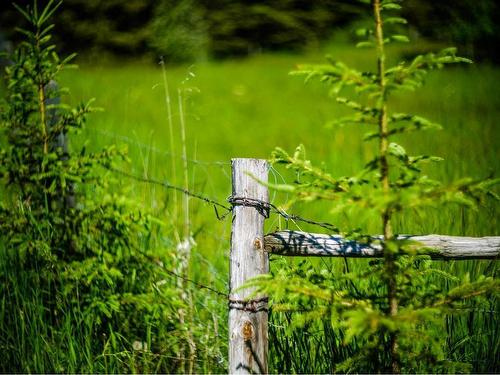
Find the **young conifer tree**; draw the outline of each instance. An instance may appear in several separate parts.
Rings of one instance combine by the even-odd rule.
[[[402,62],[389,68],[386,62],[386,45],[395,42],[409,42],[408,36],[389,33],[387,29],[407,22],[396,14],[401,9],[400,0],[362,0],[370,9],[373,19],[372,28],[358,30],[356,34],[366,37],[356,46],[376,49],[376,69],[372,72],[362,72],[332,59],[329,64],[301,66],[294,74],[305,75],[307,80],[316,78],[328,85],[337,102],[352,110],[353,114],[335,121],[339,125],[360,125],[372,128],[363,139],[378,142],[378,153],[358,175],[337,179],[305,158],[304,146],[299,146],[293,156],[278,147],[273,154],[272,161],[276,164],[284,164],[302,177],[293,184],[275,187],[292,194],[292,202],[322,200],[333,201],[336,213],[359,207],[369,218],[378,218],[382,234],[379,240],[358,232],[346,233],[347,237],[360,241],[378,242],[384,250],[383,260],[371,262],[370,268],[329,277],[323,272],[313,277],[279,270],[276,276],[260,277],[250,284],[286,303],[274,307],[289,310],[304,310],[304,306],[312,307],[302,318],[303,322],[326,316],[335,328],[345,330],[345,343],[356,341],[354,354],[337,367],[335,371],[372,372],[423,372],[467,370],[467,365],[453,362],[445,357],[442,325],[444,313],[450,313],[466,299],[498,292],[499,282],[491,278],[481,278],[473,283],[466,279],[456,287],[448,291],[439,290],[429,279],[429,275],[439,273],[430,267],[429,257],[422,255],[422,246],[410,240],[399,237],[393,231],[391,222],[395,215],[448,203],[472,206],[480,204],[486,195],[495,195],[490,189],[500,181],[493,179],[475,181],[468,179],[445,185],[424,175],[421,170],[421,164],[442,160],[436,157],[425,155],[410,156],[402,146],[392,139],[399,134],[438,128],[439,125],[419,115],[395,112],[391,106],[391,97],[402,92],[413,92],[422,85],[425,76],[430,70],[439,69],[449,64],[472,62],[456,55],[456,49],[452,48],[415,57],[410,63]],[[368,287],[348,288],[338,291],[339,280],[350,282],[363,279]],[[442,272],[441,277],[453,277]]]

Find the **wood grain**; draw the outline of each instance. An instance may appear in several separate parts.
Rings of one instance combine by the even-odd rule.
[[[275,254],[290,256],[322,256],[345,257],[383,257],[382,246],[377,241],[381,236],[374,236],[372,244],[361,243],[345,239],[341,236],[336,235],[318,234],[295,231],[279,231],[265,236],[264,245],[267,252]],[[406,239],[417,242],[413,246],[419,245],[425,247],[424,251],[420,250],[418,254],[428,254],[433,259],[490,259],[498,257],[500,253],[500,237],[462,237],[431,234],[423,236],[400,235],[397,239]]]
[[[229,341],[229,374],[268,373],[267,361],[268,343],[268,323],[267,300],[264,296],[255,296],[249,301],[252,291],[248,289],[238,290],[246,281],[255,276],[269,273],[268,255],[264,250],[264,213],[256,207],[241,205],[234,205],[233,209],[230,262]],[[268,188],[256,180],[267,182],[268,178],[268,164],[265,160],[251,159],[232,159],[232,193],[233,197],[257,199],[268,203]]]

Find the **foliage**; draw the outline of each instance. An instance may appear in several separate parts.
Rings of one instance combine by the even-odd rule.
[[[190,186],[213,197],[225,198],[230,192],[228,156],[266,157],[279,139],[283,148],[289,149],[303,141],[307,147],[307,160],[324,160],[333,177],[352,174],[373,154],[370,142],[359,142],[364,127],[341,127],[333,133],[322,125],[326,120],[343,116],[343,108],[325,100],[320,84],[312,81],[306,86],[284,74],[297,60],[297,54],[265,54],[247,59],[197,64],[196,85],[201,92],[189,107],[188,147],[196,144],[196,153],[189,152]],[[77,310],[64,309],[67,313],[58,312],[59,324],[53,327],[47,319],[43,299],[53,291],[36,282],[37,269],[29,274],[2,256],[6,244],[0,242],[0,313],[1,319],[0,360],[4,372],[14,372],[14,364],[23,363],[16,371],[28,372],[25,365],[35,363],[40,372],[101,372],[155,372],[157,365],[167,373],[165,361],[175,361],[168,353],[138,351],[146,342],[121,330],[98,337],[92,329],[93,316],[88,314],[85,321]],[[165,123],[164,99],[160,86],[162,72],[155,65],[134,62],[97,66],[95,61],[82,63],[79,70],[62,70],[58,82],[71,88],[71,96],[64,96],[64,103],[77,103],[95,94],[106,111],[92,116],[77,137],[71,137],[71,145],[76,148],[86,140],[86,151],[99,150],[110,142],[127,143],[131,169],[137,174],[172,181],[169,165],[174,155],[170,154],[168,128]],[[499,170],[498,157],[499,141],[497,121],[500,105],[497,84],[500,72],[496,67],[463,64],[427,77],[419,95],[397,96],[397,106],[432,117],[449,129],[441,134],[418,132],[401,135],[415,153],[430,150],[446,157],[446,163],[436,163],[425,171],[432,177],[438,175],[447,181],[472,173],[475,177]],[[275,310],[271,313],[270,335],[270,372],[289,373],[332,373],[337,363],[357,350],[356,338],[348,345],[343,345],[343,330],[333,329],[328,319],[309,321],[302,325],[296,313],[279,313]],[[474,373],[498,373],[498,301],[493,298],[487,301],[470,300],[460,315],[447,315],[443,336],[447,335],[446,357],[472,363]],[[212,206],[191,199],[193,232],[198,244],[190,270],[191,278],[224,291],[227,272],[227,221],[215,220]],[[446,233],[475,236],[498,234],[498,202],[491,202],[487,209],[475,210],[451,206],[426,209],[394,220],[398,233]],[[227,307],[223,298],[215,300],[207,290],[192,288],[195,295],[195,335],[197,342],[196,372],[225,372]],[[131,180],[122,180],[127,189],[123,194],[153,209],[158,218],[170,213],[171,194],[154,186]],[[479,274],[496,275],[498,262],[467,261],[432,263],[462,279],[467,272],[474,281]],[[323,47],[341,60],[362,70],[369,68],[368,50],[351,48],[341,42]],[[150,234],[150,251],[164,259],[173,246],[168,228]],[[328,266],[331,281],[345,270],[344,259],[322,259],[302,264],[303,273]],[[317,204],[298,205],[293,209],[308,217],[330,220],[329,205],[318,200]],[[165,321],[161,326],[165,335],[153,333],[157,323],[149,323],[153,338],[164,340],[163,348],[175,347],[176,332]],[[179,85],[186,75],[185,69],[176,66],[167,71],[171,88]],[[360,226],[358,215],[334,217],[339,226]],[[395,45],[387,51],[389,60],[397,59],[401,52],[420,47],[412,45],[408,47]],[[366,260],[348,260],[350,272],[369,267]],[[444,290],[458,282],[435,276],[432,282]],[[167,275],[158,277],[160,286],[167,292],[176,280]],[[288,262],[273,260],[272,269],[291,267]],[[352,282],[340,282],[336,290],[353,288]],[[130,326],[137,322],[127,315],[118,319]],[[290,170],[280,171],[286,180],[296,177]],[[380,232],[369,219],[368,233]],[[316,53],[299,58],[315,61]],[[266,134],[256,142],[256,130]],[[275,220],[268,220],[270,231],[276,224]],[[172,260],[163,259],[166,268]],[[151,364],[148,370],[140,362]],[[0,96],[5,88],[0,83]]]
[[[58,45],[66,51],[76,51],[100,55],[107,53],[123,56],[145,56],[149,55],[171,57],[173,62],[203,58],[207,56],[227,56],[242,55],[261,50],[300,50],[307,46],[316,46],[359,17],[360,7],[358,2],[339,0],[332,1],[318,0],[314,1],[290,0],[275,2],[258,1],[196,0],[175,1],[133,0],[124,2],[119,0],[65,0],[65,7],[56,15],[57,31],[55,37]],[[499,59],[494,47],[498,42],[498,3],[494,0],[482,0],[471,6],[467,0],[449,0],[436,2],[429,0],[409,0],[403,14],[413,25],[415,34],[437,41],[463,46],[469,56],[497,63]],[[5,32],[8,38],[17,40],[13,30],[20,22],[10,1],[0,2],[0,35]],[[19,0],[18,4],[29,4],[31,0]]]
[[[391,43],[408,42],[408,37],[402,34],[386,33],[391,26],[407,23],[396,14],[401,7],[397,0],[373,0],[371,4],[374,21],[372,28],[358,30],[357,34],[366,38],[357,47],[376,49],[377,67],[376,72],[361,72],[333,59],[329,65],[302,66],[294,74],[305,75],[307,80],[316,78],[325,83],[338,102],[355,113],[337,120],[335,124],[362,126],[376,129],[365,134],[365,141],[376,140],[378,144],[378,154],[355,176],[335,178],[323,169],[316,167],[306,158],[303,146],[299,146],[293,155],[277,148],[272,157],[273,164],[283,164],[298,177],[293,184],[275,185],[277,189],[292,194],[292,202],[324,200],[334,202],[334,211],[371,218],[378,218],[383,235],[383,239],[373,239],[367,234],[356,230],[346,233],[347,237],[358,241],[379,242],[384,250],[384,260],[371,262],[370,267],[338,275],[330,275],[324,272],[280,271],[272,277],[260,277],[248,285],[273,296],[280,303],[277,308],[292,311],[307,311],[301,316],[302,324],[322,318],[328,319],[333,328],[345,330],[344,343],[357,342],[356,351],[345,361],[336,367],[335,371],[374,372],[419,372],[466,371],[467,364],[451,362],[445,355],[445,338],[440,331],[446,314],[454,314],[468,298],[497,294],[500,286],[494,278],[484,277],[472,282],[466,277],[458,283],[452,275],[431,269],[418,245],[413,241],[399,239],[392,229],[392,221],[408,211],[417,212],[423,208],[451,204],[474,207],[484,202],[486,196],[497,197],[492,189],[500,180],[491,178],[479,180],[465,179],[446,185],[425,175],[422,171],[424,164],[441,160],[431,155],[410,156],[395,140],[401,134],[423,130],[439,128],[439,125],[419,115],[391,111],[393,95],[403,92],[413,92],[422,85],[427,72],[454,63],[467,63],[471,61],[457,56],[454,48],[417,56],[410,63],[403,62],[386,69],[386,46]],[[432,273],[455,281],[454,287],[447,291],[442,291],[427,278]],[[337,289],[338,280],[353,283],[358,279],[364,280],[370,288]]]
[[[57,30],[58,44],[65,50],[99,53],[108,52],[121,56],[141,56],[145,55],[164,56],[166,61],[172,63],[202,59],[208,56],[227,56],[242,55],[261,50],[297,50],[306,45],[317,45],[319,35],[325,34],[333,22],[342,25],[352,18],[357,8],[342,1],[320,1],[310,2],[299,0],[289,0],[271,3],[264,1],[185,0],[181,1],[163,0],[133,0],[125,2],[118,0],[65,0],[65,7],[57,17]],[[8,3],[0,3],[0,20],[5,32],[9,32],[11,27],[19,26]],[[19,0],[28,5],[30,0]]]
[[[452,42],[463,47],[468,55],[478,59],[496,63],[500,62],[500,56],[494,47],[499,43],[500,32],[499,27],[500,15],[498,2],[494,0],[484,0],[476,2],[473,6],[468,0],[441,1],[437,2],[417,0],[409,0],[404,14],[422,36],[444,42]]]
[[[312,2],[297,0],[288,0],[276,2],[256,1],[239,1],[221,0],[213,1],[201,0],[200,2],[205,10],[211,43],[210,48],[212,55],[220,57],[235,55],[243,55],[264,50],[299,50],[305,47],[317,46],[321,35],[330,35],[330,26],[335,23],[339,25],[345,24],[356,13],[357,7],[341,1],[316,1]]]
[[[164,57],[165,61],[170,62],[199,61],[205,59],[208,53],[208,36],[206,23],[203,10],[196,1],[192,0],[175,1],[169,0],[162,0],[156,5],[155,12],[151,22],[151,36],[148,41],[150,45],[156,53]]]
[[[359,142],[366,127],[339,126],[334,131],[322,125],[347,113],[344,107],[326,100],[324,86],[319,82],[311,81],[304,86],[301,79],[290,79],[285,72],[296,65],[298,57],[293,54],[264,54],[252,58],[221,62],[205,62],[196,65],[194,83],[201,91],[187,103],[188,125],[186,133],[189,161],[189,187],[221,200],[230,194],[230,173],[229,156],[248,156],[264,158],[275,148],[277,138],[282,148],[289,149],[302,142],[306,145],[308,159],[318,166],[321,160],[333,177],[356,174],[375,153],[375,142]],[[447,130],[400,134],[400,143],[410,145],[413,153],[425,153],[429,150],[446,158],[446,162],[432,163],[425,167],[425,173],[446,183],[471,175],[475,178],[500,171],[497,161],[500,138],[496,120],[500,113],[500,98],[496,82],[500,77],[498,68],[476,64],[460,64],[435,74],[429,74],[417,95],[400,95],[393,98],[399,110],[422,114],[442,124]],[[99,103],[106,111],[91,117],[80,138],[88,139],[87,149],[99,149],[110,142],[127,143],[131,171],[138,175],[173,182],[170,164],[182,160],[178,154],[171,155],[169,130],[165,122],[164,95],[158,83],[162,81],[162,71],[156,66],[138,62],[97,67],[93,64],[81,64],[77,73],[67,69],[60,77],[61,83],[71,88],[73,104],[98,91]],[[280,312],[273,310],[269,328],[270,371],[281,373],[330,373],[357,348],[355,341],[343,346],[342,330],[333,329],[329,321],[319,319],[301,327],[290,323],[298,313]],[[473,373],[498,373],[498,299],[492,298],[482,301],[470,300],[459,315],[447,315],[442,335],[447,337],[446,356],[452,360],[471,363]],[[500,202],[490,199],[487,206],[477,210],[451,205],[409,212],[393,221],[395,232],[420,234],[437,233],[471,236],[498,235]],[[190,202],[193,234],[197,244],[190,267],[191,278],[222,291],[226,290],[228,221],[217,221],[212,206],[192,198]],[[199,328],[218,336],[208,336],[209,345],[198,343],[198,362],[206,372],[224,371],[227,314],[223,298],[214,300],[208,291],[201,289],[198,293],[195,316]],[[290,211],[312,219],[331,222],[344,229],[362,227],[364,233],[380,233],[379,224],[372,217],[361,222],[358,215],[330,215],[331,205],[317,201],[310,204],[296,204]],[[126,180],[130,195],[152,209],[159,218],[171,213],[172,195],[166,190],[132,180]],[[473,282],[481,275],[496,276],[498,271],[498,261],[464,261],[432,262],[434,266],[462,279],[467,272]],[[334,53],[338,59],[361,70],[371,69],[370,50],[352,48],[350,44],[337,43],[325,48],[325,53]],[[345,272],[345,260],[337,258],[308,259],[307,266],[326,267],[333,276]],[[169,67],[167,71],[170,87],[178,87],[187,75],[184,67]],[[397,61],[405,51],[419,49],[419,45],[395,44],[387,51],[389,61]],[[298,176],[290,170],[271,170],[270,182],[292,181]],[[443,291],[457,284],[453,281],[435,275],[431,281]],[[368,262],[360,259],[348,259],[349,271],[368,268]],[[271,269],[294,267],[296,259],[288,257],[283,262],[271,261]],[[220,362],[204,361],[204,349],[220,353]],[[267,223],[269,232],[275,230],[280,222],[273,216]],[[286,195],[272,193],[273,203],[278,204],[286,199]],[[305,61],[318,61],[318,54],[312,53],[299,58]],[[302,230],[314,232],[319,228],[298,223]],[[174,127],[174,136],[180,142],[179,129]],[[265,134],[256,143],[256,130]],[[174,95],[171,105],[176,109],[177,99]],[[353,288],[351,282],[338,288]],[[286,225],[296,228],[290,219]]]
[[[57,101],[67,90],[58,88],[55,80],[60,72],[68,67],[73,55],[61,60],[51,42],[52,25],[48,21],[61,4],[50,0],[42,10],[32,7],[18,9],[30,25],[29,29],[20,30],[25,39],[10,57],[12,64],[6,68],[6,99],[2,102],[0,168],[2,199],[0,206],[0,269],[2,325],[0,367],[3,372],[175,372],[185,361],[179,349],[186,337],[186,329],[179,323],[178,314],[186,307],[169,269],[177,267],[175,256],[165,243],[159,250],[154,237],[164,224],[143,212],[135,202],[127,199],[119,189],[109,169],[126,158],[124,151],[111,146],[97,152],[90,152],[84,147],[73,150],[66,141],[84,127],[87,115],[95,110],[90,102],[71,107]],[[197,339],[207,340],[204,326],[197,334]]]

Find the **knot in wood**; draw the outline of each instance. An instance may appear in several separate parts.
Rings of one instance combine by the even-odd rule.
[[[242,336],[244,340],[245,341],[249,341],[253,338],[254,334],[254,330],[253,326],[251,322],[247,320],[247,321],[244,322],[242,326]]]
[[[262,250],[264,246],[263,247],[263,243],[262,239],[257,237],[258,238],[255,238],[253,243],[255,251],[256,250]]]

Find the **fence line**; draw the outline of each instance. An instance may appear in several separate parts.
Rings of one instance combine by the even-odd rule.
[[[108,168],[109,170],[140,182],[163,186],[164,188],[171,189],[201,200],[213,205],[216,217],[220,220],[224,220],[227,217],[228,213],[232,211],[232,207],[227,206],[216,200],[195,192],[190,191],[179,186],[153,179],[142,177],[114,168]],[[232,164],[224,161],[204,161],[196,159],[188,158],[166,151],[160,149],[138,141],[126,136],[114,133],[87,127],[86,129],[99,134],[107,136],[111,138],[117,138],[146,150],[152,151],[159,154],[181,160],[186,160],[187,162],[205,167],[210,166],[219,166],[227,176],[223,166],[228,166]],[[289,213],[270,202],[266,202],[254,200],[255,203],[264,206],[268,206],[270,211],[278,215],[287,221],[300,222],[324,228],[335,233],[340,233],[339,229],[331,223],[315,221],[293,213]],[[270,165],[269,170],[274,174],[277,174],[283,180],[285,179]],[[218,212],[217,207],[227,210],[222,215]],[[231,203],[232,196],[226,200]],[[278,178],[275,176],[275,180]]]
[[[213,198],[208,197],[200,193],[190,191],[190,190],[160,180],[142,177],[114,168],[108,168],[107,169],[113,172],[140,182],[152,184],[161,186],[165,188],[177,191],[194,198],[198,199],[214,206],[216,217],[220,220],[224,220],[233,209],[233,207],[236,203],[233,196],[228,197],[226,201],[232,204],[232,206],[228,206]],[[290,220],[296,222],[301,222],[327,229],[336,233],[339,233],[339,229],[332,223],[315,221],[304,217],[297,214],[289,213],[272,203],[253,198],[246,198],[242,205],[251,206],[267,211],[267,217],[270,213],[274,213],[282,217],[286,220]],[[218,207],[226,211],[222,215],[218,212],[217,207]]]
[[[301,222],[320,227],[339,234],[338,228],[331,223],[315,221],[287,212],[269,201],[267,187],[251,176],[257,176],[260,181],[267,181],[267,175],[258,174],[252,168],[245,170],[242,166],[235,172],[236,161],[256,159],[233,159],[233,193],[227,200],[230,206],[217,199],[159,180],[142,177],[114,168],[107,168],[113,172],[140,182],[153,184],[177,191],[213,206],[218,219],[223,220],[232,212],[233,222],[230,261],[230,276],[229,293],[225,293],[162,267],[166,273],[227,300],[229,308],[229,373],[267,373],[267,338],[268,301],[266,296],[252,297],[251,292],[244,292],[238,288],[254,276],[268,272],[268,254],[272,253],[280,255],[305,256],[375,257],[381,255],[381,248],[376,242],[381,238],[375,238],[373,242],[360,246],[359,242],[347,240],[339,236],[289,231],[284,231],[263,235],[264,220],[274,213],[287,220]],[[490,258],[497,259],[500,253],[500,237],[474,238],[443,236],[406,237],[401,239],[414,240],[436,250],[427,253],[434,259],[473,259]],[[264,189],[265,195],[252,195],[253,189]],[[235,187],[235,178],[243,182],[247,188]],[[257,166],[265,165],[269,172],[267,161],[258,160]],[[254,219],[244,219],[248,214]],[[255,227],[251,222],[258,221]],[[235,231],[239,231],[240,235],[235,235]],[[237,220],[243,215],[243,220]]]

